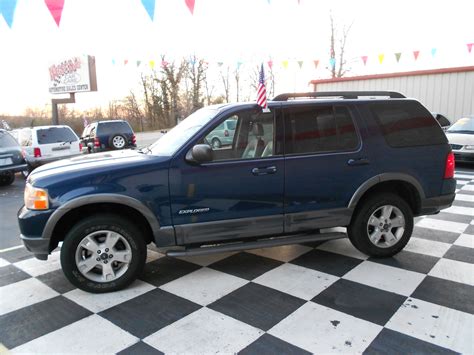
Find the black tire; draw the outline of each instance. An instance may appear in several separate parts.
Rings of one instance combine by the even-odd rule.
[[[77,287],[85,291],[95,293],[102,293],[120,290],[126,287],[134,281],[141,273],[145,264],[147,250],[146,243],[141,231],[129,221],[120,216],[111,214],[104,214],[86,218],[74,225],[66,235],[61,250],[60,258],[63,271],[68,280]],[[125,272],[119,277],[111,281],[105,282],[97,282],[85,276],[79,270],[76,263],[76,253],[80,243],[84,238],[92,233],[105,230],[119,233],[128,243],[131,250],[131,260]],[[95,268],[91,271],[96,273],[96,275],[100,275],[99,269]],[[92,257],[100,256],[93,253]],[[97,261],[101,258],[97,257]]]
[[[212,148],[221,148],[222,144],[220,140],[217,138],[213,138],[211,142],[212,146]]]
[[[347,230],[349,238],[354,246],[361,252],[373,257],[389,257],[394,255],[401,251],[409,241],[413,231],[413,213],[410,207],[405,200],[395,194],[387,193],[382,193],[371,196],[360,202],[361,206],[358,206],[350,224]],[[369,227],[369,219],[374,213],[377,214],[383,206],[391,206],[396,207],[399,211],[393,210],[392,215],[395,221],[395,213],[401,213],[404,221],[404,231],[400,230],[400,236],[393,245],[381,247],[372,242],[369,237],[369,232],[374,232],[372,224]],[[379,220],[385,224],[381,227],[383,231],[397,232],[397,228],[390,228],[391,225]],[[387,234],[382,233],[380,245],[391,244],[385,240]]]
[[[109,140],[109,147],[114,150],[118,150],[123,149],[127,147],[127,140],[123,135],[119,134],[114,134],[116,135],[111,136]],[[119,140],[123,140],[124,143],[123,146],[119,146],[116,141],[117,139]]]
[[[15,173],[11,172],[12,171],[8,171],[4,173],[1,173],[0,176],[0,186],[6,186],[10,185],[14,182],[15,178]]]

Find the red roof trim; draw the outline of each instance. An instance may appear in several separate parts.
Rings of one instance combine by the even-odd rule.
[[[455,73],[459,72],[474,71],[474,66],[467,66],[461,67],[446,68],[425,70],[405,72],[401,72],[381,74],[366,75],[360,76],[337,78],[315,80],[311,80],[311,84],[329,83],[350,81],[365,80],[375,79],[392,78],[408,76],[428,75],[437,74]]]

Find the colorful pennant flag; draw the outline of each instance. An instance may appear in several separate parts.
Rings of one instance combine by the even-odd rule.
[[[236,67],[237,71],[241,69],[240,68],[243,63],[240,61],[239,61],[236,63]]]
[[[259,76],[259,82],[257,92],[257,100],[256,100],[258,105],[265,109],[267,108],[267,99],[265,83],[264,71],[263,62],[261,65]]]
[[[223,67],[221,66],[225,63],[221,62],[217,62],[218,66],[219,67]]]
[[[364,66],[366,66],[368,58],[368,56],[362,56],[361,58],[363,62]]]
[[[149,63],[150,68],[153,69],[154,69],[155,65],[155,61],[154,60],[150,60]]]
[[[163,60],[161,63],[161,65],[164,69],[165,68],[167,67],[169,63],[167,61]]]
[[[4,0],[0,1],[0,15],[2,15],[6,22],[10,29],[12,27],[14,16],[15,11],[17,3],[17,0]]]
[[[400,61],[401,55],[403,53],[399,52],[397,53],[395,53],[395,55],[397,63]]]
[[[136,62],[136,66],[139,67],[141,64],[141,60],[137,60]]]
[[[44,0],[46,5],[48,8],[52,16],[58,27],[59,27],[61,19],[63,9],[65,0]]]
[[[116,64],[115,59],[112,59],[112,65],[115,65]]]
[[[329,63],[332,69],[333,67],[334,69],[336,62],[335,58],[330,58]]]
[[[195,0],[185,0],[186,5],[191,13],[193,15],[195,3]]]
[[[436,54],[437,50],[436,48],[432,48],[431,50],[431,54],[433,58]]]
[[[304,62],[304,61],[301,60],[297,62],[299,66],[299,67],[301,70]]]
[[[474,43],[468,43],[467,45],[468,53],[470,54],[472,52],[472,48],[474,44]]]
[[[288,60],[283,60],[282,63],[283,68],[286,69],[288,68],[289,62]]]
[[[126,59],[124,61],[124,65],[127,65],[129,61]]]
[[[313,60],[313,61],[315,68],[316,70],[319,64],[319,60]]]
[[[147,12],[152,22],[154,20],[155,4],[155,0],[141,0],[142,4]]]
[[[417,60],[419,55],[420,51],[413,51],[413,53],[415,61]]]
[[[273,62],[274,61],[270,60],[267,62],[269,69],[270,67],[270,71],[271,70],[273,66]]]
[[[384,60],[384,54],[379,54],[378,57],[379,63],[382,64]]]

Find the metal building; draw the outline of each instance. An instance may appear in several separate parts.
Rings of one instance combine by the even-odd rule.
[[[463,116],[474,115],[474,66],[461,67],[383,74],[316,80],[310,81],[315,91],[324,91],[381,90],[398,91],[408,97],[417,99],[432,112],[443,114],[453,123]]]

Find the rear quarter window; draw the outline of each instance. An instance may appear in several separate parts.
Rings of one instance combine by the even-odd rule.
[[[78,138],[75,134],[70,128],[62,127],[49,127],[51,128],[37,129],[37,136],[38,144],[47,144],[65,142],[73,142],[78,140]]]
[[[393,147],[405,147],[443,144],[447,143],[447,139],[439,125],[433,116],[419,103],[415,101],[398,101],[396,102],[388,102],[374,103],[370,104],[371,110],[388,144]]]

